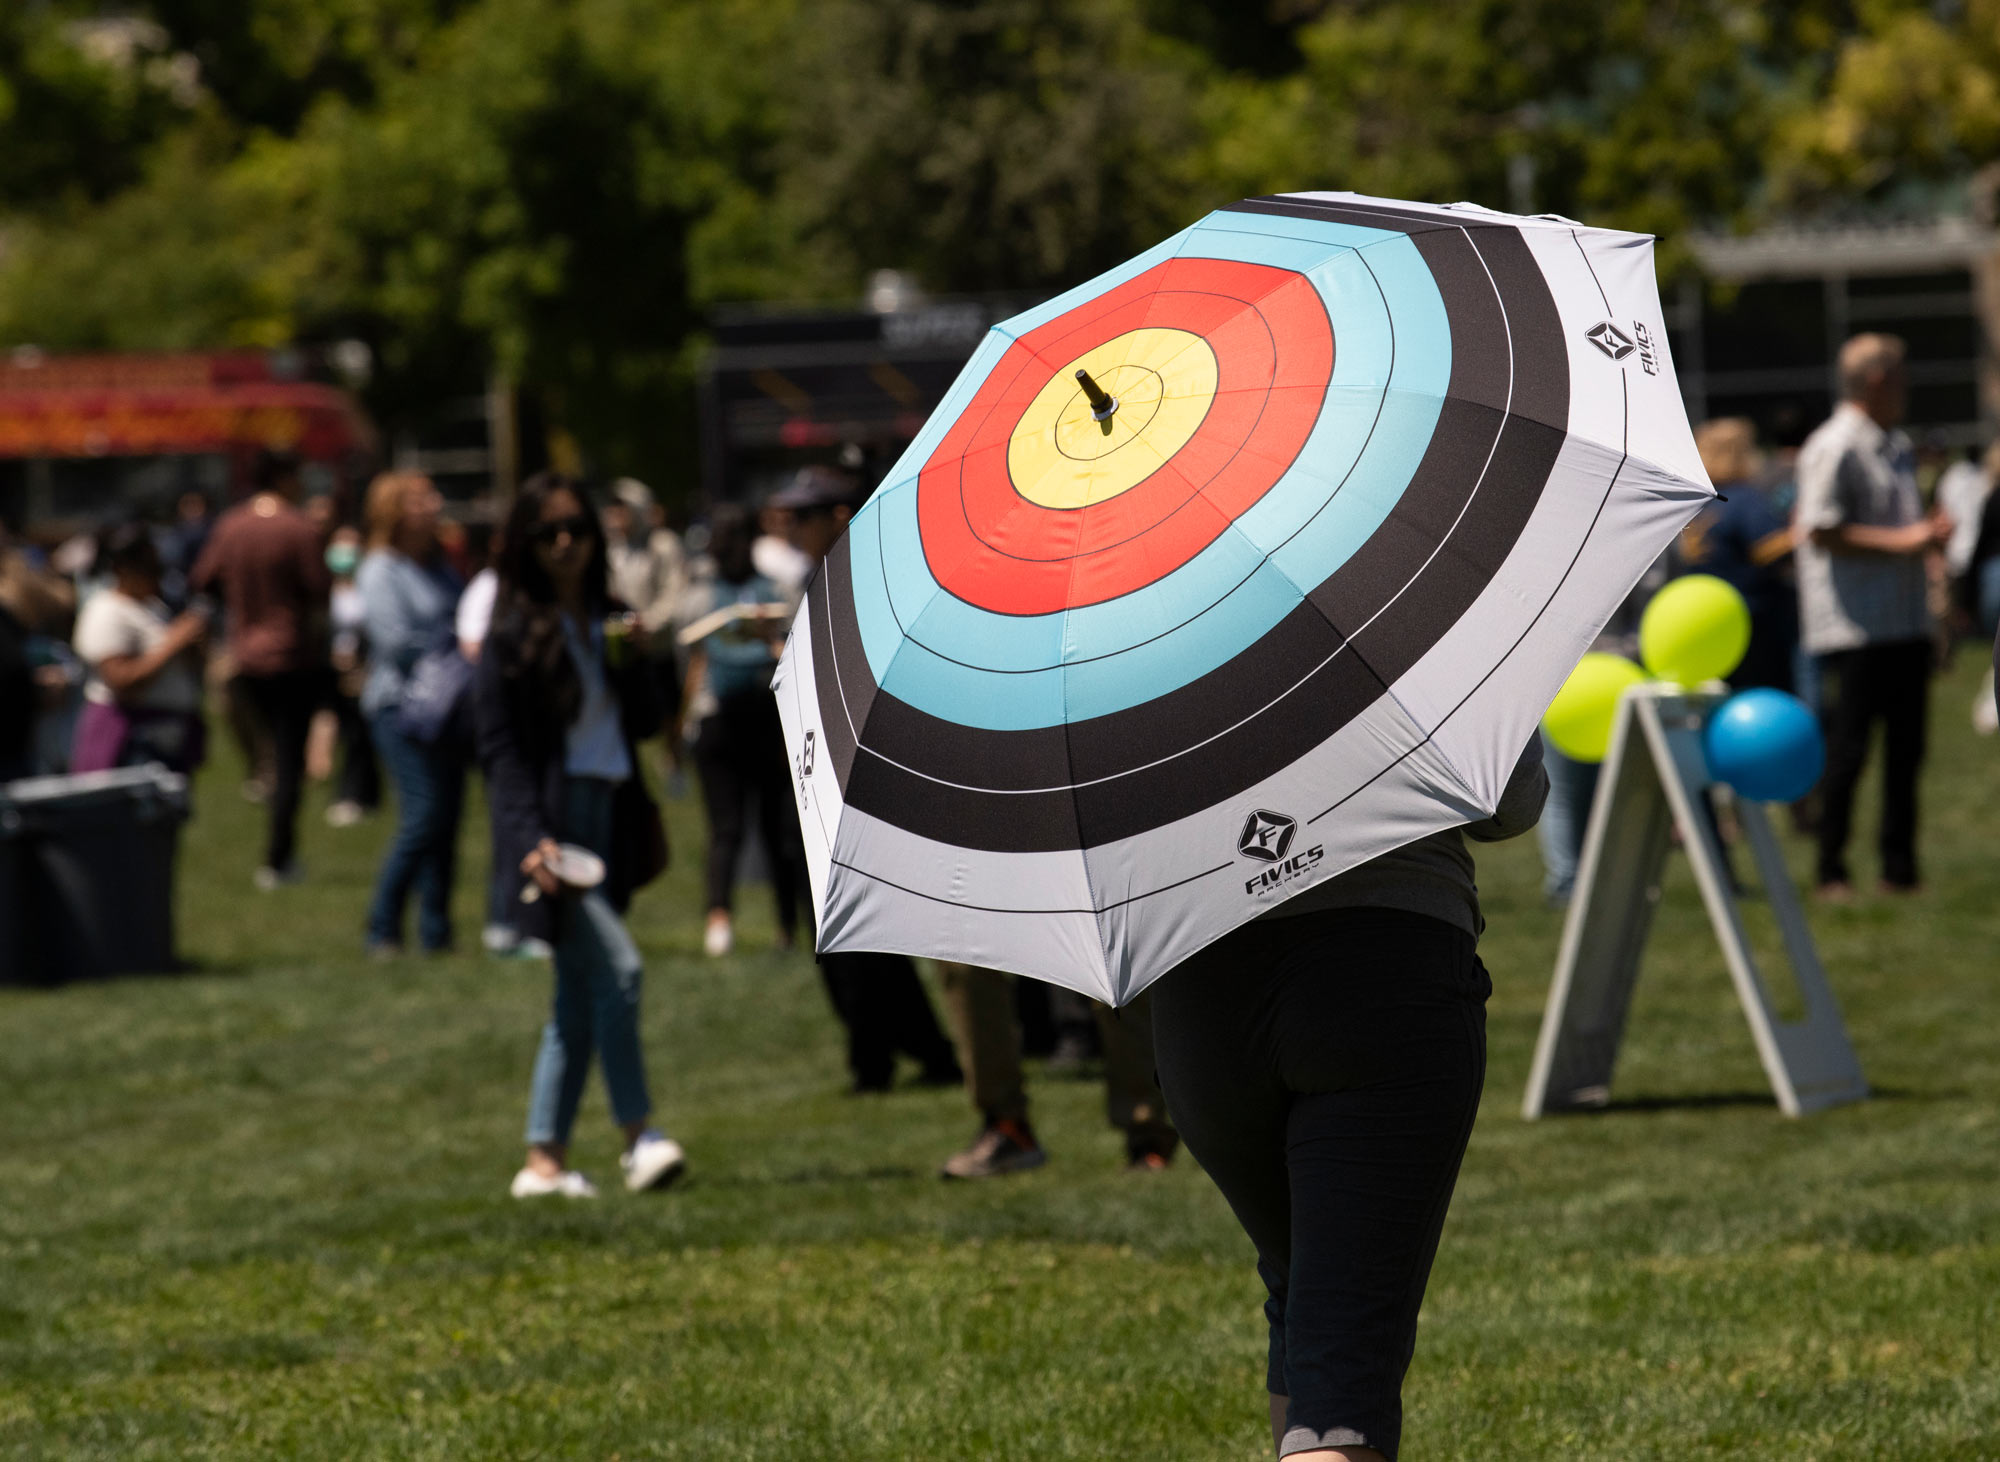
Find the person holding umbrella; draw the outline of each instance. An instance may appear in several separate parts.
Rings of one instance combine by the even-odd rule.
[[[1161,1085],[1187,1147],[1217,1184],[1257,1248],[1270,1332],[1268,1383],[1274,1443],[1282,1456],[1394,1457],[1401,1430],[1400,1385],[1414,1348],[1418,1309],[1479,1101],[1485,1066],[1484,1005],[1492,986],[1475,948],[1484,924],[1464,838],[1495,842],[1532,828],[1548,791],[1538,738],[1529,742],[1492,817],[1423,838],[1320,884],[1211,945],[1164,977],[1153,992],[1154,1042]]]
[[[889,949],[1035,976],[1128,1008],[1155,983],[1155,1057],[1174,1121],[1255,1239],[1270,1296],[1273,1439],[1286,1457],[1393,1459],[1418,1306],[1481,1088],[1487,982],[1475,945],[1482,921],[1464,839],[1511,836],[1533,824],[1547,795],[1536,722],[1616,607],[1692,516],[1712,499],[1675,378],[1648,239],[1553,218],[1321,192],[1248,199],[1214,213],[1122,267],[996,326],[808,588],[776,680],[824,950]]]

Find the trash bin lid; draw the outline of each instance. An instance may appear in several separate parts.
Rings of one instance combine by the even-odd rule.
[[[24,820],[44,821],[46,817],[137,802],[169,805],[176,813],[185,814],[188,807],[188,778],[157,764],[72,775],[36,777],[0,784],[0,834],[18,828]]]

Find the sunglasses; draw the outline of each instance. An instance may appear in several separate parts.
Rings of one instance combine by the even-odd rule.
[[[581,540],[592,535],[592,523],[587,517],[577,515],[539,522],[533,532],[534,541],[543,544],[553,544],[564,534],[575,540]]]

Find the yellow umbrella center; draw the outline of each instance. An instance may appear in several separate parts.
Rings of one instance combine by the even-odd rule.
[[[1127,332],[1092,348],[1057,371],[1024,411],[1008,445],[1008,471],[1016,492],[1047,509],[1078,509],[1113,498],[1137,485],[1177,452],[1197,431],[1215,395],[1219,371],[1213,350],[1200,335],[1178,329],[1144,328]],[[1100,421],[1076,375],[1085,370],[1116,403],[1116,409]]]

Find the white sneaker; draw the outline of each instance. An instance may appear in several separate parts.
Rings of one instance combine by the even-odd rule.
[[[486,952],[497,955],[511,952],[520,941],[520,937],[514,929],[505,925],[497,924],[488,924],[482,929],[481,942]]]
[[[303,881],[304,873],[302,865],[295,860],[281,869],[268,866],[259,867],[253,874],[253,884],[259,891],[271,892],[283,886],[297,884]]]
[[[325,821],[328,826],[334,828],[347,828],[360,823],[366,815],[364,810],[356,801],[335,801],[326,808]]]
[[[1983,735],[1993,735],[2000,732],[2000,707],[1996,707],[1994,672],[1990,668],[1982,680],[1980,689],[1973,703],[1971,715],[1972,725],[1976,733]]]
[[[686,1165],[684,1152],[678,1143],[650,1128],[640,1136],[629,1151],[620,1158],[625,1184],[629,1191],[638,1192],[666,1187],[683,1173]]]
[[[574,1199],[595,1199],[599,1191],[580,1171],[566,1169],[552,1176],[540,1173],[531,1168],[525,1167],[515,1175],[510,1187],[511,1196],[518,1199],[558,1195]]]
[[[728,919],[712,919],[706,926],[704,936],[704,951],[710,957],[727,956],[733,950],[733,927]]]

